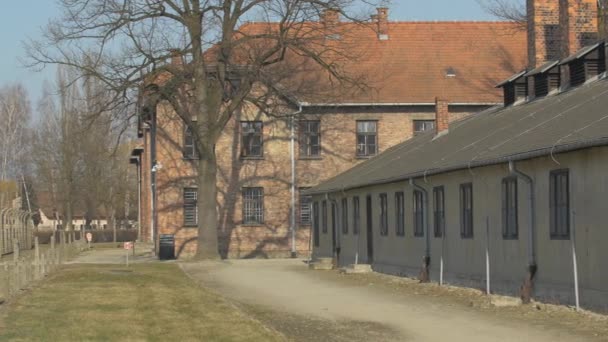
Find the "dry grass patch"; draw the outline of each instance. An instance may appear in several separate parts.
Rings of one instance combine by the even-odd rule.
[[[151,263],[134,265],[127,270],[120,265],[71,265],[41,284],[30,293],[12,302],[3,316],[0,332],[0,340],[35,341],[49,340],[62,341],[87,340],[196,341],[278,341],[284,339],[279,334],[266,328],[243,314],[225,300],[195,284],[174,264]]]

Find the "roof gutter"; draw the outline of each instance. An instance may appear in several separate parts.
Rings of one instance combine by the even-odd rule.
[[[380,107],[403,106],[430,106],[434,107],[436,103],[426,103],[422,102],[416,103],[382,103],[378,102],[358,103],[347,102],[343,103],[321,103],[299,102],[298,105],[304,107]],[[502,103],[486,102],[488,103],[480,102],[474,102],[470,103],[462,102],[455,103],[450,103],[449,106],[492,106],[499,105]]]
[[[418,171],[408,174],[390,178],[373,181],[365,184],[348,187],[343,187],[335,189],[325,189],[318,191],[314,191],[314,188],[304,193],[310,195],[316,195],[343,190],[349,190],[361,188],[373,185],[380,185],[409,180],[411,178],[417,178],[425,176],[430,176],[460,170],[494,165],[506,163],[531,159],[550,155],[575,151],[588,148],[608,146],[608,136],[603,138],[551,147],[544,148],[532,151],[475,162],[470,163],[468,162],[448,167],[442,168],[430,169],[422,171]]]

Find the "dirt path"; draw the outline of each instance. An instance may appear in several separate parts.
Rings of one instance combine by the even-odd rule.
[[[401,290],[392,292],[384,283],[387,277],[379,275],[363,276],[349,276],[339,275],[335,272],[309,271],[300,260],[239,260],[235,261],[181,264],[182,269],[194,279],[235,301],[257,318],[297,341],[399,341],[532,341],[545,342],[602,340],[608,337],[592,331],[584,334],[574,333],[557,317],[548,316],[525,321],[512,312],[506,314],[482,310],[445,297],[434,297]]]
[[[91,250],[87,250],[78,255],[78,256],[66,264],[126,264],[126,250],[117,247],[113,248],[97,248],[93,247]],[[159,260],[150,251],[150,246],[143,244],[135,247],[135,251],[129,251],[129,263],[137,263],[157,261]]]

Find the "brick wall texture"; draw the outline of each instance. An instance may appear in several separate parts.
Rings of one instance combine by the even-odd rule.
[[[291,187],[290,128],[287,118],[268,117],[251,109],[243,109],[229,122],[216,146],[218,165],[219,248],[222,256],[233,258],[262,257],[285,257],[290,255],[291,249],[290,221]],[[397,108],[332,109],[318,110],[301,114],[299,119],[320,121],[322,155],[317,158],[301,158],[296,138],[296,188],[306,188],[314,186],[344,171],[365,160],[356,156],[356,120],[377,120],[379,152],[410,138],[414,134],[413,120],[435,120],[435,110],[434,106],[420,107],[413,106]],[[162,104],[157,108],[157,161],[163,166],[157,174],[158,218],[158,234],[176,234],[176,255],[181,258],[191,256],[196,250],[197,227],[185,227],[183,215],[183,188],[196,186],[196,161],[183,159],[184,126],[180,119]],[[263,121],[264,154],[262,159],[243,159],[240,154],[241,144],[239,122],[252,120]],[[242,187],[262,187],[264,191],[264,223],[259,225],[247,225],[242,222]],[[296,250],[299,256],[307,255],[309,248],[309,226],[300,224],[297,218]],[[143,204],[142,225],[150,225],[149,208],[150,195],[143,186]],[[459,119],[482,108],[459,108],[449,114],[451,120]]]

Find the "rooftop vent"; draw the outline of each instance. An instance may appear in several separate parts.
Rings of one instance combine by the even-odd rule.
[[[448,67],[445,71],[445,77],[448,78],[455,78],[457,75],[456,70],[452,67]]]
[[[534,86],[534,97],[543,97],[554,91],[558,90],[560,86],[560,68],[557,61],[550,61],[533,70],[524,75],[527,78],[532,78]]]
[[[526,72],[525,70],[514,75],[508,79],[498,84],[495,88],[503,88],[504,94],[504,107],[509,106],[514,104],[518,102],[526,100],[528,93],[528,86],[525,76]]]
[[[574,54],[568,57],[558,64],[563,68],[567,68],[567,72],[566,74],[569,78],[569,86],[574,87],[583,84],[587,81],[596,77],[606,71],[606,60],[604,42],[600,42],[583,48],[578,51]]]

